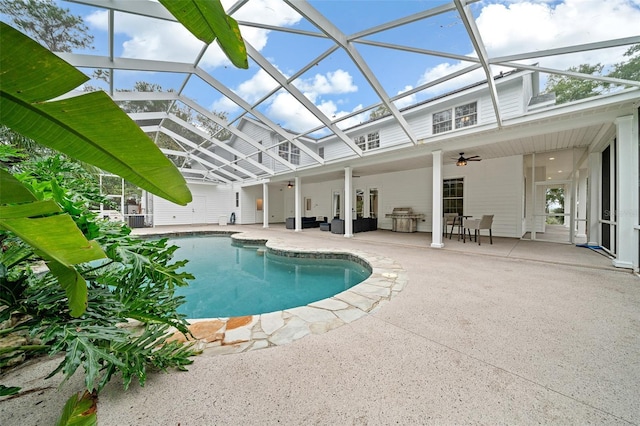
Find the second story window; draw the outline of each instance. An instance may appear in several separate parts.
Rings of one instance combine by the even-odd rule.
[[[324,147],[319,147],[318,150],[318,155],[319,157],[324,159],[325,149]]]
[[[455,128],[461,128],[477,124],[477,104],[478,103],[474,102],[469,104],[463,105],[455,108]]]
[[[368,135],[361,135],[353,138],[354,141],[360,149],[364,151],[367,150],[378,148],[380,147],[380,143],[379,132],[375,131],[367,134]]]
[[[447,110],[439,112],[433,114],[433,134],[436,134],[451,130],[452,129],[451,110]]]
[[[369,133],[367,136],[367,148],[368,150],[378,148],[380,147],[380,143],[379,132],[375,132]]]
[[[473,102],[467,104],[458,106],[454,108],[438,112],[433,114],[433,134],[442,133],[453,129],[455,124],[455,129],[459,129],[477,124],[477,102]]]
[[[300,148],[294,145],[289,142],[284,142],[279,145],[278,152],[279,156],[283,158],[291,163],[295,165],[300,165]]]
[[[300,148],[294,145],[291,145],[290,156],[290,160],[289,160],[292,164],[299,165],[300,163]]]

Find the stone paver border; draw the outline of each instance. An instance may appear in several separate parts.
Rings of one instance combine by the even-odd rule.
[[[388,302],[402,290],[407,283],[407,273],[398,263],[387,257],[358,250],[338,248],[312,249],[296,247],[277,238],[266,239],[248,232],[231,233],[227,232],[208,232],[204,234],[222,234],[231,236],[234,243],[244,245],[265,245],[267,251],[280,256],[312,258],[340,258],[355,261],[370,270],[371,274],[366,280],[332,297],[311,303],[305,306],[245,317],[196,319],[190,320],[190,330],[196,341],[195,346],[197,350],[206,350],[206,354],[225,354],[242,352],[287,344],[311,334],[321,334],[354,321],[375,311]],[[187,339],[180,333],[176,332],[173,338],[183,341]],[[203,235],[202,233],[190,232],[177,235]]]

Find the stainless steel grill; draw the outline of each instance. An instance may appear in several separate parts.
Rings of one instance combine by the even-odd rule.
[[[412,207],[399,207],[393,209],[393,212],[384,216],[388,218],[392,218],[392,232],[403,232],[408,233],[417,231],[417,220],[424,218],[424,214],[418,213],[414,213]]]

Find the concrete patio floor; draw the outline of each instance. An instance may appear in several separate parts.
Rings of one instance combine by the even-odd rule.
[[[400,294],[373,313],[324,334],[310,335],[287,345],[229,355],[204,354],[196,357],[188,372],[152,373],[143,389],[133,383],[126,393],[117,378],[101,393],[98,407],[99,425],[287,425],[486,424],[640,424],[640,279],[630,272],[612,268],[610,259],[589,249],[566,245],[494,237],[493,245],[484,237],[481,244],[445,239],[445,249],[430,249],[431,234],[403,234],[381,231],[356,234],[352,239],[311,228],[296,233],[277,224],[266,230],[260,226],[192,227],[196,230],[244,231],[282,240],[301,248],[346,248],[381,254],[401,264],[408,274],[408,283]],[[0,418],[3,425],[53,425],[68,395],[83,388],[80,376],[58,387],[59,377],[44,381],[43,377],[58,364],[53,360],[28,364],[2,378],[2,384],[22,385],[26,389],[42,386],[54,386],[16,399],[0,401]],[[155,232],[140,228],[139,233]]]

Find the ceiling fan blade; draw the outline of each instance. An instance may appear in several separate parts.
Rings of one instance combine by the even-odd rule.
[[[466,158],[467,160],[479,158],[481,156],[475,155],[477,156],[473,156]]]
[[[482,159],[478,158],[471,158],[467,159],[467,161],[482,161]]]

